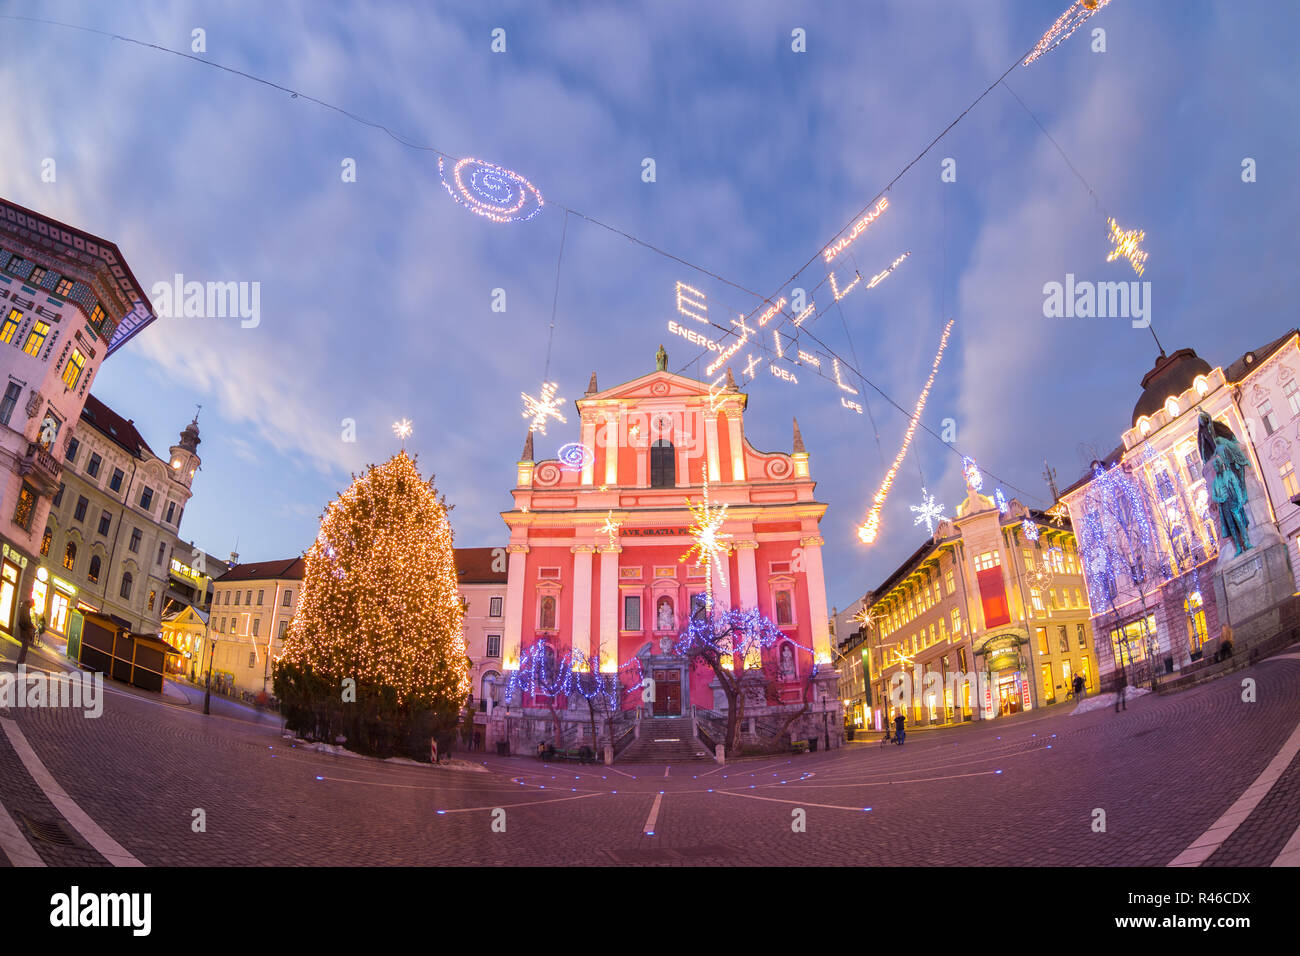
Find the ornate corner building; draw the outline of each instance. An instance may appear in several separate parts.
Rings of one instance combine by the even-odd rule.
[[[114,244],[0,198],[0,390],[0,582],[0,629],[13,634],[20,600],[32,591],[41,559],[40,550],[54,496],[58,493],[64,470],[63,457],[81,418],[94,377],[105,359],[155,319],[148,298]]]

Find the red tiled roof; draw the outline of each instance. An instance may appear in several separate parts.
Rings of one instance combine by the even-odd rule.
[[[507,572],[504,568],[505,560],[499,556],[503,548],[482,547],[480,548],[460,548],[454,549],[458,575],[458,582],[462,584],[487,583],[496,583],[505,584],[507,580]],[[493,564],[498,559],[503,570],[493,570]]]
[[[153,456],[157,457],[136,429],[132,420],[124,419],[92,394],[87,399],[80,418],[89,424],[135,457],[141,457],[141,449]]]
[[[300,556],[289,559],[237,564],[220,576],[214,579],[214,583],[278,579],[303,579],[305,570],[305,559]]]

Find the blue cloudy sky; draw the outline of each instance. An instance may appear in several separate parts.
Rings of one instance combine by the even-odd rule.
[[[188,51],[194,28],[206,30],[206,58],[334,103],[452,155],[475,155],[521,171],[549,200],[541,215],[526,224],[494,225],[454,204],[440,185],[435,157],[316,105],[219,70],[92,33],[3,18],[0,195],[118,242],[145,289],[172,276],[261,283],[261,325],[244,329],[236,319],[162,319],[115,355],[93,390],[164,450],[202,402],[203,467],[182,533],[210,552],[262,559],[297,554],[314,538],[317,516],[354,470],[395,451],[391,422],[412,419],[412,447],[452,504],[458,545],[498,545],[523,432],[519,395],[542,379],[565,205],[766,295],[789,290],[788,279],[1055,20],[1067,0],[562,3],[11,3],[0,15],[46,17]],[[1104,210],[1146,231],[1153,322],[1167,350],[1188,345],[1219,365],[1297,325],[1297,10],[1283,3],[1115,0],[1059,49],[1007,78],[1096,192],[1096,202],[1009,92],[996,88],[889,192],[890,209],[852,249],[867,275],[909,250],[912,256],[877,289],[855,291],[818,319],[813,331],[905,407],[915,401],[947,315],[957,322],[923,422],[937,433],[952,418],[958,448],[1044,507],[1043,459],[1069,484],[1097,448],[1113,448],[1156,351],[1151,335],[1123,319],[1045,319],[1044,282],[1136,279],[1125,263],[1108,263]],[[841,407],[835,386],[805,373],[796,387],[766,376],[753,383],[746,430],[759,449],[789,450],[791,414],[798,416],[824,502],[829,603],[843,606],[887,575],[922,539],[909,514],[923,483],[951,510],[962,495],[958,455],[923,433],[900,473],[875,547],[861,548],[853,532],[901,439],[907,418],[868,390],[880,445],[867,418]],[[702,289],[717,310],[751,311],[758,301],[585,221],[569,218],[550,372],[571,402],[595,368],[604,387],[648,372],[661,341],[676,371],[695,353],[666,334],[677,279]],[[573,414],[539,443],[539,457],[577,436]],[[1257,161],[1258,182],[1241,182],[1242,158]],[[940,162],[956,159],[957,182],[940,182]],[[1106,52],[1092,53],[1091,28],[1106,29]],[[490,311],[493,288],[506,289],[506,312]],[[656,159],[657,182],[641,181],[643,158]],[[356,159],[357,182],[341,182],[343,159]],[[491,52],[491,31],[505,29],[507,52]],[[807,53],[791,51],[793,29],[805,29]],[[814,267],[793,284],[812,287],[825,277]],[[41,181],[44,159],[56,160],[56,182]],[[343,419],[356,420],[356,442],[343,442]]]

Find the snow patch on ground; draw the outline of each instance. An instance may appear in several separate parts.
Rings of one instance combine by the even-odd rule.
[[[388,762],[402,762],[414,765],[427,766],[434,769],[446,769],[467,771],[485,773],[489,772],[487,768],[481,764],[456,758],[449,760],[443,760],[439,765],[425,764],[403,758],[391,758]]]
[[[1113,691],[1084,699],[1070,714],[1072,716],[1079,715],[1105,708],[1113,708],[1116,700],[1116,695]],[[1129,703],[1151,692],[1148,688],[1130,686],[1127,690],[1126,697]]]

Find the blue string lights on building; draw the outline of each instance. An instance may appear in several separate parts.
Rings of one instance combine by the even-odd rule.
[[[693,617],[675,645],[674,652],[684,658],[705,649],[723,658],[739,656],[745,669],[756,669],[762,666],[762,652],[785,643],[808,654],[813,663],[810,677],[816,677],[818,666],[813,649],[794,641],[774,622],[756,609],[733,608],[714,615],[697,615]]]

